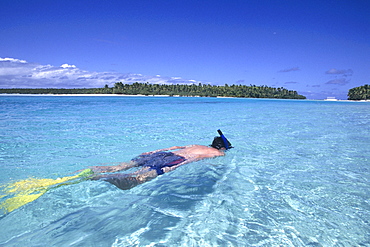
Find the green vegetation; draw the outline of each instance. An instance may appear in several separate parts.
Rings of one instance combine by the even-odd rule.
[[[0,89],[0,93],[7,93],[12,94],[16,93],[27,94],[117,94],[140,95],[164,95],[175,96],[173,95],[186,96],[217,97],[229,97],[252,98],[269,98],[292,99],[305,99],[306,97],[298,94],[296,91],[288,90],[284,88],[274,88],[266,86],[258,86],[252,85],[248,86],[242,85],[231,85],[225,84],[225,86],[214,86],[200,83],[197,85],[193,84],[191,85],[179,84],[167,85],[143,83],[124,84],[121,82],[117,82],[111,89],[107,85],[103,88],[75,89],[55,89],[51,88],[47,89]]]
[[[366,84],[363,86],[361,86],[350,89],[348,93],[348,99],[351,100],[370,100],[370,86]]]
[[[88,88],[74,89],[54,88],[41,88],[31,89],[14,88],[10,89],[0,89],[0,93],[13,94],[112,94],[112,89],[110,88]]]

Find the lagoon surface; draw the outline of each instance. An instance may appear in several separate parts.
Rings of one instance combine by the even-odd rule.
[[[113,164],[129,160],[140,153],[170,146],[196,144],[209,145],[220,128],[234,146],[225,156],[185,165],[125,192],[104,181],[84,181],[51,189],[39,198],[9,213],[0,212],[0,246],[370,246],[370,104],[363,102],[331,102],[325,101],[213,98],[147,97],[0,96],[0,185],[30,178],[55,178],[73,175],[74,171],[96,165]],[[6,200],[10,195],[5,195],[0,201]]]

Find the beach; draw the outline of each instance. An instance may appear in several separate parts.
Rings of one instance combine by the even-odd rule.
[[[81,96],[88,97],[86,96],[106,97],[186,97],[184,98],[191,97],[201,97],[199,96],[190,96],[170,95],[144,95],[140,94],[136,95],[122,94],[0,94],[0,96]],[[324,101],[331,101],[344,102],[348,101],[355,102],[370,102],[370,100],[343,100],[339,99],[333,100],[321,99]],[[239,97],[230,97],[218,96],[212,98],[224,98],[226,99],[237,98]],[[306,99],[311,101],[314,99]],[[273,99],[271,100],[275,100],[277,99]],[[319,101],[321,100],[317,100],[315,101]]]

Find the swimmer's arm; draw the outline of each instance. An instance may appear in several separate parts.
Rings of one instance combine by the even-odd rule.
[[[168,148],[159,149],[154,151],[142,153],[142,155],[145,155],[154,153],[166,151],[180,149],[184,149],[192,146],[194,145],[190,145],[186,146],[175,146]]]
[[[163,172],[166,173],[174,170],[180,166],[181,166],[185,164],[197,161],[198,160],[192,159],[194,160],[190,159],[188,160],[186,160],[176,165],[170,167],[166,167],[162,168]]]
[[[207,155],[203,156],[199,156],[196,158],[190,158],[176,165],[169,167],[165,167],[161,169],[166,173],[172,171],[178,167],[182,165],[194,162],[205,159],[210,158],[216,157],[218,156],[222,156],[226,155],[222,152],[221,151],[218,155],[214,155],[210,157],[210,156]]]

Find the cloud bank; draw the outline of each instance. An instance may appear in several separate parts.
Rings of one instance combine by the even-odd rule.
[[[189,80],[183,79],[179,77],[163,77],[159,75],[153,76],[147,76],[139,74],[110,72],[92,72],[80,69],[74,65],[64,64],[58,67],[50,65],[42,65],[34,63],[30,63],[24,60],[12,58],[0,58],[0,88],[95,88],[104,87],[105,85],[112,86],[117,82],[128,83],[132,83],[136,82],[143,83],[149,82],[155,84],[187,84],[198,83],[201,81]]]

